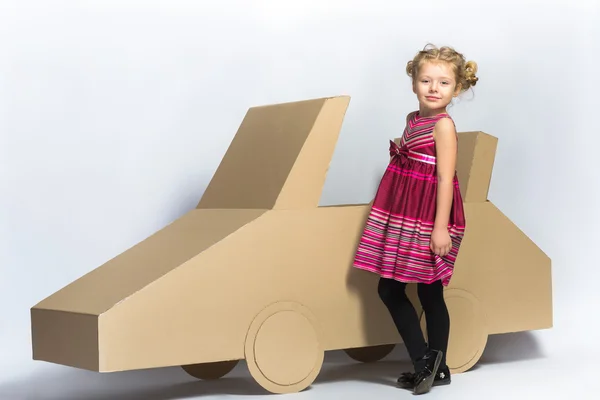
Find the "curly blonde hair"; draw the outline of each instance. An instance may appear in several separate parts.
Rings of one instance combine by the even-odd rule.
[[[424,48],[416,54],[414,58],[407,63],[406,70],[407,74],[412,78],[413,82],[418,73],[419,69],[424,62],[445,62],[451,64],[454,72],[457,84],[462,92],[467,90],[476,84],[479,79],[476,75],[478,68],[477,63],[473,61],[466,61],[465,57],[451,47],[447,46],[443,46],[439,48],[432,44],[428,44]]]

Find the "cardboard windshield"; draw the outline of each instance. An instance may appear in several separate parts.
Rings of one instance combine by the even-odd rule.
[[[319,206],[319,198],[350,98],[341,96],[250,108],[197,207],[159,231],[36,304],[31,310],[33,359],[100,372],[111,372],[181,365],[186,372],[199,379],[215,379],[225,375],[241,360],[246,360],[252,378],[272,393],[298,392],[311,385],[320,372],[325,351],[342,349],[353,359],[366,362],[384,358],[401,340],[377,293],[377,276],[350,267],[371,204]],[[480,132],[459,133],[458,171],[468,226],[450,284],[444,291],[452,322],[447,361],[453,373],[466,371],[479,360],[490,334],[552,328],[551,260],[487,198],[497,141],[496,137]],[[413,284],[409,288],[409,296],[422,315]]]

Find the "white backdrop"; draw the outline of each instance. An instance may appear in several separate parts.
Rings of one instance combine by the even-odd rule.
[[[600,300],[597,290],[600,265],[597,258],[600,193],[598,189],[600,161],[594,159],[600,142],[596,119],[600,57],[600,1],[504,1],[290,0],[186,0],[71,0],[1,0],[0,5],[0,323],[1,380],[32,369],[28,309],[38,301],[151,234],[195,206],[249,106],[349,93],[352,99],[321,199],[322,204],[369,202],[388,159],[388,140],[401,134],[405,115],[417,106],[404,70],[407,61],[428,42],[452,45],[479,64],[479,84],[450,110],[460,131],[482,130],[500,138],[489,198],[553,258],[555,329],[533,333],[545,352],[572,350],[574,345],[588,351],[598,333],[582,329],[598,328],[597,313],[590,307]]]

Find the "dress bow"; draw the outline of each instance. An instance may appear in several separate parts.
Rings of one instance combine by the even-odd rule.
[[[390,145],[389,150],[391,158],[392,157],[398,155],[402,155],[400,154],[407,156],[408,154],[408,150],[405,146],[401,147],[397,145],[394,141],[390,140]]]

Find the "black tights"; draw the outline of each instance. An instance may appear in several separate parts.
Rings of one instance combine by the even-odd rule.
[[[410,357],[415,367],[419,364],[420,360],[427,352],[428,348],[423,335],[417,313],[405,292],[407,284],[391,279],[381,278],[378,287],[379,296],[389,311],[401,337],[404,342]],[[449,315],[443,295],[443,286],[439,280],[431,284],[423,284],[419,283],[417,287],[419,299],[425,313],[427,328],[427,333],[430,349],[443,351],[443,357],[439,368],[446,367],[446,355],[448,343],[450,322]]]

